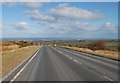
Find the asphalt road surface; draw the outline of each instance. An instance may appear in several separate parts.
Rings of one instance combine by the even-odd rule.
[[[95,56],[88,54],[74,51],[58,47],[55,47],[45,46],[41,48],[28,62],[11,80],[14,81],[118,81],[118,62],[116,61],[104,58]]]

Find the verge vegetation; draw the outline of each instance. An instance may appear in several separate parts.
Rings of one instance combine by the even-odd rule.
[[[72,43],[67,44],[69,45],[64,45],[60,46],[68,49],[76,50],[77,51],[89,53],[97,56],[108,58],[116,60],[120,60],[120,55],[119,54],[120,52],[119,41],[115,40],[117,41],[112,41],[98,40],[100,41],[95,41],[89,42],[91,41],[88,42],[87,40],[87,43],[85,43],[86,41],[83,42],[83,40],[81,44],[81,42],[75,45]]]
[[[30,56],[36,52],[39,47],[38,45],[34,45],[30,42],[26,42],[20,41],[18,42],[14,41],[10,42],[6,41],[8,42],[3,42],[2,47],[3,48],[2,55],[2,77],[4,77],[6,75],[18,65]]]

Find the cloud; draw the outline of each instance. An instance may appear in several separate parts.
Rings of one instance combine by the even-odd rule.
[[[0,36],[2,33],[2,24],[0,22]]]
[[[109,22],[106,23],[101,26],[101,29],[113,32],[118,32],[118,26],[116,25],[114,25]]]
[[[40,10],[36,9],[32,10],[28,10],[24,12],[24,15],[28,16],[31,19],[37,21],[39,25],[43,27],[48,29],[50,31],[47,33],[52,33],[50,34],[57,33],[65,33],[63,34],[72,33],[77,33],[79,34],[82,30],[84,33],[88,32],[92,32],[90,33],[100,31],[102,31],[100,32],[108,30],[111,31],[115,32],[116,30],[115,26],[110,23],[108,23],[101,25],[97,25],[89,21],[90,20],[101,19],[105,16],[104,15],[99,13],[93,12],[88,10],[75,7],[70,7],[68,3],[63,3],[65,4],[60,4],[56,7],[58,8],[50,9],[49,12],[46,15],[41,13]],[[47,15],[49,13],[51,14]],[[104,30],[103,28],[104,26]]]
[[[11,26],[18,30],[24,30],[28,27],[28,23],[26,22],[19,22],[15,24],[11,24]]]
[[[74,7],[69,6],[69,4],[67,3],[63,3],[65,4],[59,4],[57,8],[50,9],[50,11],[49,12],[55,16],[58,17],[62,18],[60,17],[65,18],[66,18],[78,20],[89,20],[100,19],[104,17],[104,15],[99,13],[93,12],[85,9]]]
[[[39,10],[35,9],[37,10],[29,10],[24,12],[25,15],[30,16],[30,17],[32,20],[36,20],[41,21],[39,20],[46,21],[51,21],[55,20],[55,18],[51,16],[41,14]]]
[[[59,34],[63,35],[62,34],[66,35],[71,34],[82,35],[84,34],[85,36],[85,34],[94,36],[96,33],[96,35],[101,34],[116,34],[117,30],[118,32],[117,26],[110,23],[109,22],[107,23],[97,25],[90,22],[72,21],[74,20],[67,22],[69,21],[64,20],[60,22],[56,22],[58,21],[52,23],[50,22],[44,22],[40,21],[38,24],[40,25],[38,26],[41,26],[45,28],[45,30],[47,29],[49,34]],[[91,34],[94,33],[93,35]]]
[[[2,2],[3,5],[10,7],[14,7],[18,5],[20,5],[20,3],[14,2]]]
[[[52,0],[4,0],[1,2],[50,2]]]
[[[38,8],[42,7],[42,3],[38,2],[3,2],[3,4],[10,7],[14,7],[19,5],[20,6],[25,6],[29,8]]]
[[[42,3],[38,2],[23,2],[22,4],[30,8],[38,8],[42,7]]]
[[[0,22],[0,28],[2,28],[2,22]]]
[[[0,0],[0,5],[2,5],[2,0]]]
[[[71,29],[78,31],[78,30],[89,31],[95,31],[99,29],[94,25],[88,22],[82,22],[76,21],[78,22],[73,22],[72,24],[68,23],[70,24],[67,24],[67,28],[68,27]]]
[[[40,22],[42,21],[38,22],[39,26],[41,26],[48,29],[50,34],[51,32],[52,34],[55,33],[61,34],[61,33],[65,34],[69,33],[67,34],[72,33],[78,33],[78,34],[82,31],[86,32],[84,33],[89,32],[94,32],[98,30],[99,28],[95,25],[92,24],[88,22],[73,21],[69,21],[69,22],[65,20],[64,20],[60,22],[55,21],[57,22],[51,22],[53,23],[49,22]]]
[[[41,10],[36,9],[28,10],[24,12],[24,15],[28,16],[30,19],[37,21],[47,21],[51,22],[55,23],[53,22],[57,22],[61,23],[62,21],[66,22],[64,21],[70,21],[75,20],[72,22],[80,20],[84,20],[86,21],[96,19],[100,19],[104,17],[104,15],[94,12],[93,12],[83,9],[75,7],[70,7],[68,3],[63,3],[65,4],[60,4],[56,7],[58,8],[50,9],[47,14],[43,14],[39,11]],[[92,27],[94,28],[94,26],[89,25],[89,27]],[[83,30],[85,28],[84,26]],[[87,29],[91,30],[89,28]],[[47,15],[48,14],[50,15]],[[78,25],[77,26],[78,28]]]
[[[2,0],[2,2],[18,2],[15,0]]]

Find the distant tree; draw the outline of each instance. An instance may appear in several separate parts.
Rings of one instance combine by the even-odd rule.
[[[70,43],[68,46],[72,47],[72,45]]]
[[[120,46],[118,46],[118,52],[120,52]]]
[[[76,47],[79,47],[79,45],[76,45]]]
[[[88,48],[95,51],[96,50],[104,50],[106,47],[106,45],[104,41],[97,41],[93,43],[88,45]]]
[[[15,43],[21,47],[19,48],[29,46],[34,44],[32,42],[24,41],[20,41]]]

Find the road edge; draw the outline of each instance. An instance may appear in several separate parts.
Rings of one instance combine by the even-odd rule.
[[[35,55],[35,53],[37,53],[42,47],[39,47],[33,54],[26,59],[24,60],[19,64],[11,71],[6,75],[4,77],[2,77],[2,81],[9,81],[7,79],[11,74],[14,73],[18,68],[20,68],[18,71],[21,70],[25,66],[25,63],[27,63]],[[13,78],[16,74],[13,77],[10,78]],[[22,67],[21,67],[22,66]],[[21,67],[21,68],[20,67]],[[9,80],[10,81],[10,80]]]
[[[120,60],[115,59],[107,57],[106,57],[96,54],[83,51],[80,51],[73,49],[63,47],[59,47],[62,48],[67,49],[79,52],[90,54],[94,56],[105,58],[111,60],[117,61],[120,62]]]

